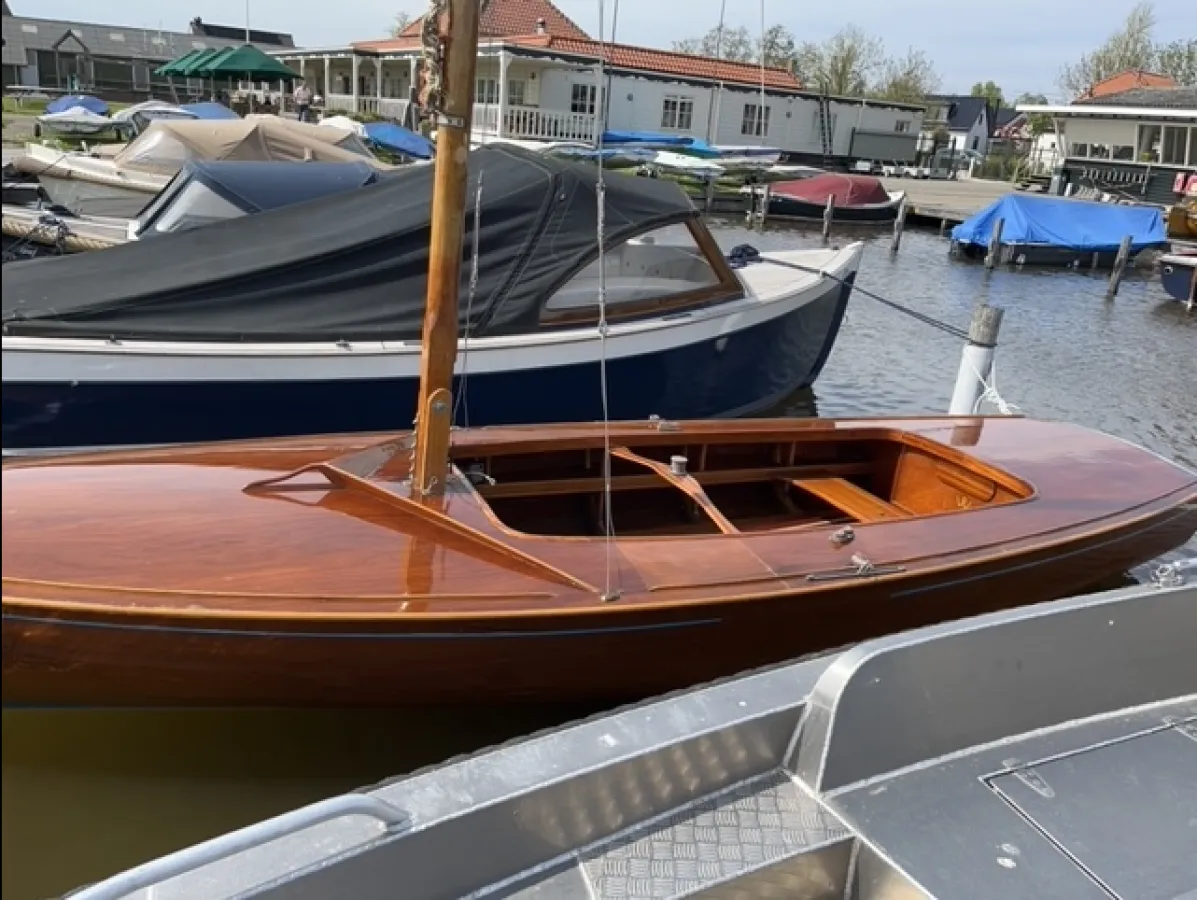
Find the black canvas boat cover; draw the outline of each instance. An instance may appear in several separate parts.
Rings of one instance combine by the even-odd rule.
[[[363,188],[180,233],[55,259],[10,263],[3,267],[3,334],[181,341],[306,341],[418,339],[421,334],[427,280],[433,165],[408,167]],[[491,145],[471,152],[461,296],[461,328],[476,336],[520,332],[537,326],[541,306],[561,284],[597,257],[597,200],[594,165],[568,162],[510,146]],[[676,183],[614,174],[607,179],[605,226],[608,247],[645,231],[696,217],[698,213]],[[480,180],[482,195],[477,291],[466,322],[475,197]]]

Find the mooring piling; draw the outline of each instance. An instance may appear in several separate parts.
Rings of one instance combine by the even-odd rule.
[[[949,410],[949,415],[973,415],[982,396],[986,393],[992,373],[995,351],[1004,309],[981,302],[974,310],[961,360]],[[994,231],[1000,234],[1000,219]]]
[[[906,217],[907,207],[907,203],[905,197],[901,202],[894,223],[890,252],[895,255],[899,251]]]
[[[1004,218],[997,218],[994,223],[992,232],[984,262],[985,268],[992,269],[997,265],[1001,252],[1001,247],[1002,235],[1004,228]]]
[[[1107,287],[1107,298],[1111,299],[1115,297],[1119,289],[1125,270],[1130,258],[1132,242],[1132,235],[1125,235],[1121,242],[1116,256]]]
[[[825,243],[829,242],[832,222],[834,215],[835,204],[834,195],[828,196],[823,216],[822,233],[822,238]]]

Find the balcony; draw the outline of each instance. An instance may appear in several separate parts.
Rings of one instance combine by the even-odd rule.
[[[528,140],[539,140],[592,142],[596,139],[597,116],[590,114],[554,111],[522,106],[508,106],[502,116],[499,104],[476,104],[473,109],[472,130],[475,135]]]

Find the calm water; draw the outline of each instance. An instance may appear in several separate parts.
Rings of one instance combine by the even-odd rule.
[[[584,714],[590,709],[417,711],[413,712],[3,712],[3,896],[11,900],[52,896],[164,852],[290,808]],[[909,232],[896,259],[888,254],[888,236],[870,240],[859,285],[963,328],[979,298],[1007,308],[997,355],[997,386],[1004,399],[1035,417],[1071,420],[1125,437],[1197,468],[1197,318],[1167,300],[1159,286],[1132,275],[1113,302],[1104,300],[1105,278],[1076,272],[986,273],[979,267],[948,262],[945,242],[929,234]],[[827,416],[943,411],[947,406],[961,350],[961,342],[857,294],[817,391],[818,414]],[[728,227],[719,234],[725,246],[747,242],[762,249],[817,244],[817,238],[789,231],[758,234]]]

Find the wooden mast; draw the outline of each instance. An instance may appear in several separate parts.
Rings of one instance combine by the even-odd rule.
[[[467,191],[469,142],[480,15],[480,0],[434,0],[427,16],[436,17],[441,49],[438,67],[435,53],[427,63],[433,71],[426,72],[432,113],[436,116],[437,136],[429,254],[430,261],[424,322],[412,489],[415,496],[443,494],[447,473],[452,415],[452,382],[458,338],[459,298]]]

